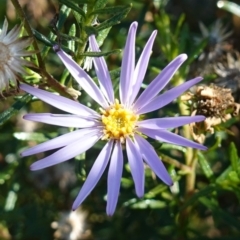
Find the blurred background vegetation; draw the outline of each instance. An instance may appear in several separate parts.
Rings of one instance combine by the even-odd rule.
[[[192,127],[174,130],[184,136],[198,140],[210,149],[205,152],[150,141],[164,162],[175,182],[174,186],[169,189],[146,167],[145,196],[141,199],[136,199],[132,177],[127,162],[124,169],[117,209],[113,217],[108,217],[105,212],[106,180],[106,172],[102,177],[97,186],[76,212],[71,211],[72,204],[102,146],[98,144],[92,149],[70,161],[39,171],[31,172],[28,167],[35,161],[42,158],[44,154],[21,158],[19,153],[24,149],[69,131],[65,128],[25,121],[21,117],[28,112],[60,112],[43,102],[28,97],[20,104],[23,93],[13,94],[2,93],[0,107],[0,239],[7,240],[87,239],[107,240],[111,239],[162,240],[211,239],[234,240],[240,239],[240,126],[238,113],[225,118],[229,112],[225,112],[220,116],[214,116],[220,119],[220,124],[210,124],[211,129],[204,128],[192,135]],[[152,31],[157,28],[158,32],[143,88],[175,57],[181,53],[187,53],[189,58],[174,77],[168,89],[196,76],[204,77],[202,84],[208,87],[214,84],[230,91],[237,107],[240,102],[240,16],[236,15],[238,10],[238,5],[223,5],[223,1],[209,0],[152,0],[133,1],[121,0],[108,0],[105,7],[123,6],[119,24],[114,24],[99,41],[104,41],[101,50],[108,53],[106,58],[115,86],[117,86],[119,73],[115,70],[121,66],[121,52],[112,50],[123,49],[130,24],[136,20],[139,24],[136,45],[136,57],[138,57]],[[52,41],[61,35],[62,45],[71,50],[88,51],[81,26],[82,16],[69,5],[71,1],[57,0],[19,0],[26,18],[33,29],[47,72],[68,89],[81,90],[68,74],[43,36]],[[159,117],[192,114],[194,110],[199,111],[196,98],[192,97],[189,101],[176,100],[168,106],[150,114],[149,117]],[[21,23],[22,19],[10,1],[0,0],[0,29],[6,16],[9,21],[9,30],[16,24]],[[36,74],[29,70],[29,76],[23,76],[24,81],[30,84],[46,86],[53,90],[50,83],[46,81],[40,69]],[[99,14],[97,26],[106,20],[117,15],[117,10],[103,14]],[[78,100],[97,109],[97,105],[82,91]],[[52,23],[56,12],[60,14],[56,32]],[[84,56],[72,53],[75,59],[82,65]],[[83,1],[75,1],[75,6],[86,10]],[[68,35],[79,38],[69,42]],[[37,62],[36,55],[29,60]],[[198,138],[200,134],[204,136],[202,141]],[[23,36],[28,34],[23,27]],[[94,75],[94,70],[90,70],[89,74]]]

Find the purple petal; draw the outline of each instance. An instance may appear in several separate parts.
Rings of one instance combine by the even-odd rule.
[[[34,121],[39,122],[55,125],[59,126],[68,127],[84,128],[96,126],[100,126],[100,124],[98,121],[90,119],[84,118],[74,115],[70,115],[64,114],[66,115],[61,114],[41,113],[37,114],[26,114],[23,118],[26,120]]]
[[[106,108],[109,106],[104,96],[93,80],[71,57],[62,50],[55,46],[54,49],[61,60],[73,77],[78,83],[87,93],[91,98],[95,100],[98,104],[104,108]]]
[[[85,135],[90,133],[93,132],[93,130],[91,129],[80,129],[82,130],[77,130],[60,136],[45,142],[30,148],[26,150],[21,153],[21,156],[27,156],[54,149],[66,146],[80,139]],[[94,132],[96,132],[96,130],[94,130]]]
[[[134,136],[134,141],[143,157],[146,162],[155,174],[166,184],[170,186],[173,185],[173,182],[164,165],[156,153],[154,149],[145,139],[140,136],[136,134]]]
[[[135,185],[135,190],[138,197],[142,197],[144,194],[144,166],[143,161],[138,149],[135,145],[131,140],[130,138],[126,138],[126,149],[129,163],[132,175]]]
[[[165,129],[170,128],[174,128],[182,126],[186,124],[189,124],[193,122],[199,122],[204,121],[206,117],[204,116],[200,116],[189,116],[171,117],[159,118],[144,120],[137,123],[138,127],[150,129],[158,129],[160,128]]]
[[[86,151],[90,148],[100,139],[102,134],[97,130],[95,131],[97,132],[91,132],[91,133],[80,136],[78,140],[71,143],[65,147],[64,147],[51,155],[40,160],[34,163],[30,166],[30,169],[34,171],[37,170],[52,166],[70,159]]]
[[[83,105],[78,102],[71,100],[61,96],[56,95],[52,93],[36,88],[30,86],[25,84],[21,84],[19,88],[35,96],[45,102],[57,108],[67,112],[81,116],[99,116],[99,114],[91,109]]]
[[[137,26],[137,22],[133,22],[130,27],[127,38],[124,50],[122,61],[121,71],[120,78],[120,90],[119,88],[120,94],[120,99],[122,104],[126,104],[128,101],[130,96],[129,95],[129,91],[131,91],[131,82],[133,78],[135,63],[135,41]]]
[[[187,58],[187,54],[182,54],[177,57],[165,67],[157,77],[153,80],[136,101],[134,105],[134,109],[139,109],[143,107],[151,101],[166,85],[171,79],[172,77],[178,69]]]
[[[97,75],[101,90],[110,103],[114,103],[114,95],[113,88],[109,72],[104,57],[94,57],[93,59],[96,73]],[[94,35],[91,35],[89,38],[90,49],[93,51],[97,52],[101,52],[100,51],[98,44]]]
[[[103,173],[106,168],[107,164],[108,164],[112,149],[113,143],[112,139],[111,141],[107,142],[107,143],[102,150],[95,161],[89,173],[87,178],[84,183],[78,195],[73,204],[72,209],[74,210],[83,202],[93,189],[96,185]]]
[[[131,105],[135,99],[140,89],[142,83],[145,76],[148,65],[149,59],[152,52],[152,48],[157,32],[158,31],[153,31],[153,32],[150,37],[143,50],[137,64],[135,69],[133,78],[131,82],[132,82],[132,87],[131,85],[132,90],[131,97],[130,95],[129,105]]]
[[[121,179],[123,167],[123,156],[121,144],[118,140],[114,147],[110,163],[108,174],[108,186],[107,201],[107,205],[106,210],[107,214],[111,216],[114,212],[116,207],[120,188]]]
[[[148,136],[159,141],[165,142],[177,145],[188,147],[195,148],[203,150],[207,150],[207,147],[187,139],[183,137],[168,131],[164,129],[154,129],[138,128],[138,132],[139,131]]]
[[[144,105],[145,106],[140,106],[138,110],[135,112],[138,114],[142,114],[157,110],[158,109],[165,106],[166,105],[171,102],[191,87],[196,84],[202,80],[202,77],[197,77],[197,78],[190,80],[178,86],[173,88],[166,92],[158,96],[151,101]]]

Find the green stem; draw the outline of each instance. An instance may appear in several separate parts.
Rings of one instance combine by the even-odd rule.
[[[83,53],[85,51],[88,40],[88,36],[84,28],[84,26],[91,26],[95,16],[93,15],[86,14],[86,19],[84,23],[83,22],[83,27],[80,32],[80,39],[82,40],[83,44],[80,44],[77,52],[77,56],[76,56],[78,64],[81,65],[82,65],[83,59],[84,61],[84,56],[81,55],[81,53]],[[91,13],[91,10],[90,11]]]
[[[186,176],[186,180],[185,193],[186,198],[188,198],[194,193],[195,187],[196,174],[195,169],[196,171],[197,158],[196,154],[197,152],[196,150],[192,150],[193,154],[191,161],[188,166],[191,170]]]
[[[189,172],[186,176],[186,189],[185,187],[186,197],[194,191],[195,181],[195,169],[196,165],[195,161],[196,157],[195,158],[196,154],[192,148],[187,148],[185,154],[184,152],[185,160],[185,165],[191,168],[191,172]],[[179,103],[179,108],[181,115],[189,115],[189,112],[186,105],[181,101]],[[183,136],[188,139],[191,139],[191,130],[189,125],[185,125],[184,127],[183,125]]]
[[[187,201],[192,194],[194,193],[195,187],[196,174],[197,154],[197,150],[195,150],[191,148],[187,148],[185,154],[184,152],[185,161],[185,165],[191,169],[186,175],[185,190],[185,196],[184,201]],[[179,223],[179,238],[180,240],[188,238],[187,237],[187,231],[188,225],[191,220],[189,217],[191,215],[192,207],[190,206],[180,212],[178,221]],[[181,101],[179,103],[179,108],[181,115],[189,115],[189,110],[188,110],[186,105]],[[183,136],[188,139],[191,139],[191,130],[189,125],[185,125],[183,128]],[[182,84],[183,80],[180,77],[176,84]]]

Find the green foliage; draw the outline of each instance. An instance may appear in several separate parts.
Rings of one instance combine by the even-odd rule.
[[[94,57],[107,56],[113,54],[117,54],[121,52],[121,49],[116,49],[111,51],[105,52],[98,52],[100,53],[96,52],[90,52],[82,53],[79,55],[84,56]]]
[[[160,46],[163,53],[168,61],[169,61],[177,56],[181,53],[186,49],[186,40],[188,36],[188,29],[183,25],[185,16],[183,15],[179,18],[177,23],[175,29],[171,26],[171,20],[169,15],[163,11],[159,11],[161,12],[157,15],[155,15],[155,19],[157,28],[159,31],[159,41],[161,42]],[[181,32],[181,37],[180,35]]]
[[[116,24],[119,24],[121,20],[125,18],[131,9],[132,5],[130,3],[130,5],[118,8],[119,9],[114,10],[114,15],[97,26],[96,25],[96,29],[97,31],[101,31],[110,27],[111,27]],[[98,9],[97,12],[98,14],[100,10],[101,15],[105,10]]]
[[[83,218],[85,232],[81,239],[136,239],[141,240],[174,239],[240,239],[240,187],[239,128],[239,117],[237,116],[216,127],[217,131],[212,134],[205,132],[207,151],[201,151],[148,139],[165,165],[175,184],[169,188],[158,179],[149,167],[145,164],[145,195],[141,198],[137,198],[129,165],[125,160],[117,209],[113,217],[107,217],[105,212],[108,168],[94,190],[75,213],[81,215],[80,219],[74,220],[79,227]],[[31,46],[40,56],[40,62],[35,54],[27,59],[39,64],[37,69],[27,70],[37,72],[31,76],[23,75],[22,81],[59,95],[63,94],[97,111],[99,107],[77,84],[60,62],[57,56],[52,50],[53,45],[58,44],[82,67],[87,57],[104,57],[107,62],[115,93],[118,89],[121,67],[121,57],[130,23],[137,20],[139,24],[136,42],[136,59],[138,59],[153,29],[158,30],[146,76],[142,85],[143,90],[166,65],[181,53],[188,53],[188,59],[174,76],[169,88],[184,82],[195,76],[194,65],[199,64],[199,56],[206,50],[207,40],[203,40],[197,43],[194,39],[196,32],[200,33],[197,26],[193,31],[187,10],[177,16],[169,11],[168,1],[134,1],[80,0],[59,0],[59,13],[56,21],[45,22],[41,19],[24,17],[33,15],[27,6],[21,9],[27,11],[25,16],[19,15],[23,24],[27,19],[38,48]],[[39,112],[63,113],[27,94],[20,93],[11,88],[9,92],[4,91],[1,98],[0,115],[0,239],[8,240],[37,239],[41,240],[56,239],[68,239],[70,235],[58,237],[54,228],[64,214],[69,217],[72,204],[83,184],[95,160],[106,142],[100,141],[90,150],[64,163],[36,172],[28,170],[30,165],[54,152],[40,153],[30,157],[22,158],[20,154],[25,149],[45,142],[74,130],[66,128],[22,120],[23,114]],[[170,105],[143,117],[155,118],[168,116],[191,115],[190,108],[179,98]],[[101,48],[101,52],[90,52],[88,46],[88,36],[95,33],[98,44]],[[188,125],[183,128],[173,130],[185,137],[192,138],[191,129]],[[223,9],[237,15],[237,8],[233,10],[230,2],[224,1]],[[96,74],[93,67],[88,73],[97,82]],[[5,7],[6,3],[0,2],[1,12]],[[63,229],[70,229],[67,219]],[[204,77],[213,81],[216,75]],[[23,27],[24,34],[29,35],[28,31]],[[48,12],[47,16],[56,14],[54,12]],[[189,9],[194,12],[190,4]],[[81,90],[81,96],[77,95]],[[11,22],[11,27],[15,24]]]
[[[201,152],[198,152],[198,162],[205,176],[210,179],[210,178],[214,177],[212,176],[214,175],[210,165],[207,160]]]
[[[0,125],[2,125],[7,121],[14,115],[18,113],[25,105],[31,101],[32,97],[30,94],[26,94],[23,96],[17,101],[9,108],[5,111],[0,114]]]
[[[84,18],[86,18],[85,12],[80,8],[72,1],[68,0],[59,0],[59,2],[65,5],[75,11],[79,14]]]

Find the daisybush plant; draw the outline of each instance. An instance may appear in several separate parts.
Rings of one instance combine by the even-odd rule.
[[[11,0],[20,19],[17,23],[13,20],[1,20],[0,47],[0,86],[1,90],[0,121],[0,239],[143,239],[236,239],[240,238],[239,225],[240,172],[237,145],[230,137],[228,128],[239,119],[222,124],[220,130],[211,135],[206,132],[206,141],[202,144],[194,142],[189,124],[204,121],[206,116],[191,116],[191,102],[182,101],[179,97],[196,84],[209,84],[203,80],[205,76],[189,77],[190,67],[205,46],[201,43],[195,47],[192,34],[183,14],[178,18],[166,12],[168,1],[140,2],[135,1],[131,4],[126,1],[88,0],[79,1],[63,0],[56,1],[59,7],[58,13],[47,10],[53,17],[40,27],[36,23],[38,19],[34,9],[18,0]],[[0,2],[1,10],[4,3]]]

